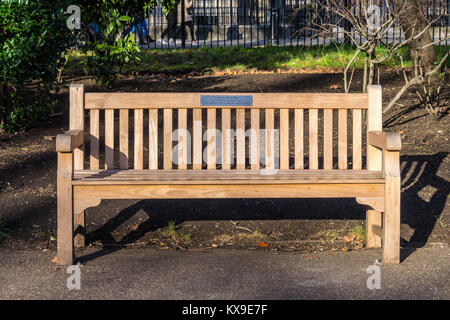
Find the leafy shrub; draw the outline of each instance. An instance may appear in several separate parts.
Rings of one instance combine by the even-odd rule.
[[[69,16],[65,11],[72,4],[72,0],[0,0],[0,127],[9,132],[23,131],[51,113],[55,104],[50,93],[54,90],[59,71],[63,68],[65,61],[64,53],[76,43],[77,39],[83,35],[83,31],[73,32],[68,28],[66,23]],[[154,8],[157,4],[157,0],[100,0],[96,1],[78,0],[75,4],[80,5],[82,24],[87,25],[95,21],[103,35],[97,42],[89,42],[81,49],[84,54],[83,69],[88,73],[94,75],[99,85],[111,85],[125,64],[139,62],[138,48],[131,37],[124,39],[122,37],[126,29],[133,22],[132,18],[147,7]],[[166,11],[175,6],[178,0],[159,0]]]
[[[43,118],[51,112],[54,105],[50,93],[54,88],[55,81],[58,73],[58,69],[62,67],[64,60],[62,53],[73,43],[73,35],[66,25],[67,16],[65,10],[69,4],[70,0],[42,0],[38,1],[16,0],[1,0],[0,5],[0,86],[2,91],[0,101],[0,126],[8,132],[20,131],[28,128]],[[29,91],[31,85],[35,90]]]
[[[125,64],[132,64],[140,61],[138,54],[140,52],[139,48],[135,43],[133,37],[123,38],[127,28],[133,23],[135,17],[142,13],[148,8],[154,8],[157,4],[157,0],[103,0],[94,2],[87,0],[78,0],[81,9],[82,17],[85,26],[94,22],[102,33],[102,37],[94,42],[88,42],[81,48],[85,53],[82,60],[83,70],[86,74],[93,75],[96,79],[97,84],[111,86],[117,78]],[[166,12],[176,4],[180,0],[160,0],[160,5],[164,8]]]
[[[139,48],[135,43],[132,37],[125,39],[121,37],[127,22],[132,19],[127,16],[121,16],[119,10],[115,8],[109,8],[106,15],[101,11],[103,18],[98,20],[104,21],[103,38],[94,42],[87,42],[83,49],[86,53],[82,61],[83,71],[87,74],[93,75],[96,79],[97,84],[111,86],[116,79],[118,74],[122,71],[123,66],[128,63],[135,63],[141,61],[138,56]]]

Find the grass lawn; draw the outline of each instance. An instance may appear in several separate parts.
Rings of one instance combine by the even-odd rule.
[[[269,46],[262,48],[245,48],[241,47],[227,48],[208,48],[204,47],[192,49],[174,49],[142,50],[140,54],[141,64],[129,64],[124,67],[123,72],[168,73],[212,72],[235,71],[239,72],[268,71],[280,70],[284,71],[307,70],[340,70],[350,61],[356,49],[349,46],[345,47],[339,52],[335,46],[289,47],[279,47]],[[81,57],[77,54],[71,54],[66,69],[68,71],[80,70],[79,62]],[[392,58],[383,63],[383,67],[400,67],[400,59]],[[407,67],[411,66],[411,59],[407,48],[402,48],[402,55]],[[355,62],[355,67],[361,69],[364,65],[364,54],[360,53]],[[439,56],[445,55],[450,46],[440,46],[435,48]],[[387,50],[381,48],[377,51],[377,55],[381,55]],[[446,66],[450,66],[450,59],[446,61]]]

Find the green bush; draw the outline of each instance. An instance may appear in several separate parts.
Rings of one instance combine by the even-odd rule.
[[[73,0],[0,0],[0,127],[9,132],[15,132],[25,130],[46,117],[53,109],[55,103],[50,93],[54,90],[58,74],[65,64],[64,53],[76,44],[77,39],[83,35],[83,30],[72,31],[66,26],[69,15],[65,12]],[[97,24],[104,35],[99,41],[88,43],[81,48],[83,59],[82,66],[86,73],[94,76],[100,85],[111,85],[125,65],[139,62],[138,48],[131,37],[123,40],[123,34],[138,13],[142,13],[146,7],[153,8],[159,2],[167,10],[176,4],[178,0],[101,0],[95,1],[79,0],[74,3],[80,6],[82,25],[86,26],[93,21]]]
[[[41,0],[37,1],[17,0],[1,0],[0,5],[0,85],[1,89],[0,126],[8,132],[20,131],[28,128],[43,118],[51,112],[54,104],[50,93],[54,88],[59,68],[61,68],[64,62],[63,54],[73,42],[73,35],[66,25],[67,15],[64,10],[70,5],[70,0]]]
[[[110,8],[104,18],[98,20],[107,22],[104,30],[102,39],[95,42],[89,42],[81,49],[86,53],[82,61],[83,70],[86,74],[94,76],[98,85],[102,85],[111,86],[117,78],[117,76],[122,70],[125,64],[139,62],[140,60],[137,54],[140,52],[139,48],[135,43],[132,37],[123,40],[121,36],[124,31],[127,22],[131,20],[128,16],[121,16],[118,9]]]
[[[140,50],[134,41],[133,37],[123,38],[124,33],[133,21],[136,16],[145,12],[146,8],[154,8],[159,2],[155,0],[102,0],[94,2],[87,0],[80,0],[76,3],[80,6],[84,24],[88,25],[92,22],[96,23],[102,34],[102,37],[93,43],[88,41],[81,49],[84,53],[82,60],[83,71],[89,75],[93,75],[96,79],[97,84],[102,85],[111,86],[125,65],[135,64],[140,61],[139,54]],[[159,3],[166,11],[175,6],[179,0],[160,0]]]

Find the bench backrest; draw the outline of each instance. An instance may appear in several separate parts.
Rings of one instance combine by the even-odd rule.
[[[251,170],[270,169],[293,170],[359,170],[363,169],[381,170],[381,151],[371,147],[366,148],[366,131],[382,130],[381,107],[381,86],[370,86],[367,94],[359,93],[348,94],[336,93],[85,93],[83,85],[72,85],[70,89],[70,130],[85,129],[85,116],[89,116],[87,136],[89,142],[74,152],[74,170],[132,169],[171,170]]]

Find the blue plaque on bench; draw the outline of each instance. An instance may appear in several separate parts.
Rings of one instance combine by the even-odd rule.
[[[200,106],[218,106],[222,107],[227,106],[253,106],[253,96],[249,95],[200,95]]]

